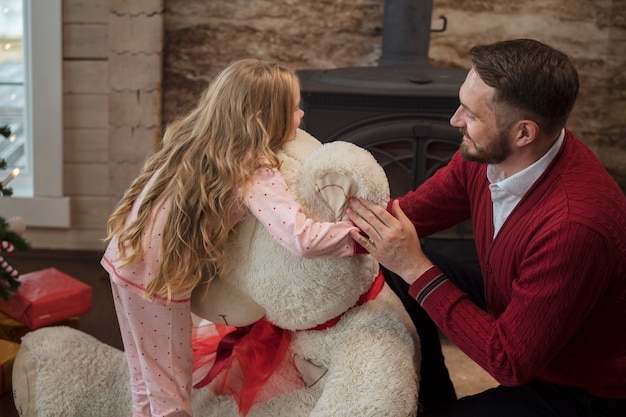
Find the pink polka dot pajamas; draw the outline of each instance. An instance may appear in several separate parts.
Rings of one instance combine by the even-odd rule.
[[[170,301],[155,297],[146,300],[144,296],[148,283],[158,274],[162,233],[170,207],[170,201],[166,200],[152,209],[150,229],[144,232],[143,243],[144,252],[140,261],[124,267],[118,251],[118,240],[115,236],[109,243],[101,262],[111,279],[115,305],[131,377],[133,405],[133,417],[177,416],[192,416],[190,397],[192,382],[192,363],[190,293],[175,294]],[[239,193],[238,198],[241,203],[229,216],[233,227],[249,212],[265,226],[277,242],[297,255],[310,258],[319,257],[340,257],[354,255],[356,245],[348,233],[356,228],[351,222],[315,222],[305,216],[300,206],[293,198],[283,178],[276,169],[261,168],[256,171],[247,188],[245,197]],[[138,198],[127,220],[127,225],[136,218],[139,205],[153,182],[153,178]]]

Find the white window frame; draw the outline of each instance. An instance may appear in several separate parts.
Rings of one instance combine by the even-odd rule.
[[[26,36],[24,45],[26,106],[25,129],[29,134],[32,156],[29,162],[33,177],[32,195],[21,195],[15,188],[13,197],[0,199],[0,215],[6,219],[15,216],[23,217],[28,227],[70,228],[70,198],[63,195],[63,146],[62,29],[62,0],[24,0],[24,32],[29,31],[30,36]]]

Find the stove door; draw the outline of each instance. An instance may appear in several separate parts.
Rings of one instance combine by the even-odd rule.
[[[461,136],[457,128],[450,126],[447,122],[435,120],[420,119],[413,115],[396,115],[387,117],[375,118],[360,121],[357,125],[346,126],[329,139],[333,141],[337,140],[350,142],[368,150],[382,166],[388,176],[392,198],[399,197],[416,188],[437,170],[448,163],[454,153],[459,147]]]

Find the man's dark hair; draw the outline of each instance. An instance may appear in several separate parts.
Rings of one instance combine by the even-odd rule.
[[[476,46],[469,51],[473,67],[483,81],[496,90],[492,101],[498,118],[508,119],[503,111],[515,109],[518,116],[536,121],[546,133],[555,133],[564,126],[575,103],[579,87],[578,73],[567,55],[535,40],[527,39],[519,39],[499,42],[493,44]]]

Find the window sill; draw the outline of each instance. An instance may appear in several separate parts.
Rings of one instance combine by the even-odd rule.
[[[16,216],[23,218],[28,228],[29,227],[66,228],[70,227],[70,197],[18,197],[14,196],[9,198],[2,198],[0,201],[0,215],[6,219]]]

